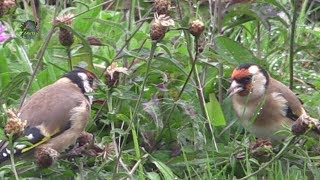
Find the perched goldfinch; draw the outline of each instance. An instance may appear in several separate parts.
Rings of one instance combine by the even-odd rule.
[[[76,68],[54,83],[41,89],[31,96],[28,101],[24,103],[18,114],[18,118],[26,121],[26,126],[20,137],[24,137],[29,143],[17,143],[14,148],[14,154],[19,155],[29,151],[30,150],[35,150],[35,157],[36,161],[40,167],[49,167],[59,155],[59,153],[75,143],[77,139],[84,130],[86,126],[90,114],[92,99],[92,95],[86,94],[93,92],[96,85],[97,78],[93,73],[81,68]],[[8,142],[0,142],[0,163],[10,158],[10,151],[8,146]]]
[[[247,130],[255,135],[259,138],[271,138],[272,140],[281,141],[286,138],[275,133],[278,131],[284,129],[284,126],[291,127],[296,120],[303,114],[305,114],[305,111],[300,101],[294,93],[285,85],[271,77],[266,70],[257,65],[251,64],[243,64],[234,69],[231,78],[232,82],[228,91],[232,99],[233,107],[241,123]]]

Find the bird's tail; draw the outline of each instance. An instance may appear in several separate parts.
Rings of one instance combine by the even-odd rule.
[[[34,128],[27,128],[21,137],[15,141],[15,145],[12,151],[10,150],[9,143],[8,141],[1,141],[0,144],[0,163],[1,163],[9,159],[11,154],[13,153],[15,155],[19,155],[28,151],[32,149],[49,140],[50,138],[50,136],[44,136],[40,131],[38,128],[32,127]]]

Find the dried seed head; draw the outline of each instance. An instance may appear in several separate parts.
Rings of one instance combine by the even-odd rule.
[[[174,26],[175,25],[174,21],[170,17],[163,14],[158,16],[158,14],[155,14],[155,19],[151,26],[151,34],[150,32],[151,39],[157,41],[161,41],[164,37],[168,27],[170,26]]]
[[[74,40],[73,33],[64,28],[60,28],[59,35],[59,40],[61,44],[61,45],[69,47],[73,44]]]
[[[169,0],[155,0],[154,3],[154,8],[157,14],[161,15],[162,14],[167,15],[171,5],[171,1]]]
[[[5,130],[6,134],[18,135],[22,133],[24,130],[26,126],[27,122],[24,120],[22,120],[19,118],[17,116],[14,112],[13,110],[9,109],[7,112],[9,119],[5,127]]]
[[[107,68],[106,72],[107,84],[109,87],[113,87],[117,85],[119,80],[119,74],[122,73],[126,74],[126,75],[130,74],[128,73],[128,69],[124,67],[118,67],[118,64],[115,62],[114,62]]]
[[[201,21],[197,19],[197,20],[191,22],[189,29],[189,31],[192,35],[197,37],[201,35],[205,28],[204,23]]]

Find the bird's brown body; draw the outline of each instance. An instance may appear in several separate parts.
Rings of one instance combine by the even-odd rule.
[[[274,140],[283,140],[284,137],[276,134],[276,132],[282,130],[286,126],[291,127],[296,119],[306,112],[305,111],[301,103],[295,94],[285,85],[269,76],[267,72],[255,65],[243,65],[243,69],[242,67],[235,69],[232,77],[233,83],[230,88],[232,95],[232,101],[234,109],[242,125],[250,132],[261,138],[270,138]],[[245,77],[249,80],[244,81]]]
[[[23,154],[31,150],[35,150],[35,157],[36,161],[40,167],[49,167],[59,155],[59,153],[75,143],[77,139],[85,129],[87,123],[89,118],[91,108],[92,96],[85,94],[92,92],[96,78],[94,74],[81,68],[77,68],[54,83],[41,89],[30,97],[23,105],[18,114],[19,119],[27,122],[26,126],[20,137],[24,137],[31,145],[17,142],[13,152],[17,155]],[[9,159],[11,152],[8,147],[8,142],[2,141],[0,144],[0,163]]]
[[[73,144],[76,140],[76,139],[84,129],[87,123],[89,117],[91,106],[88,100],[77,85],[72,83],[68,78],[63,78],[52,84],[42,89],[30,97],[30,100],[25,103],[18,114],[21,119],[27,121],[27,127],[37,127],[41,130],[42,134],[48,136],[57,135],[49,141],[46,145],[56,141],[61,142],[55,146],[55,149],[59,152],[63,151],[65,147],[64,144]],[[64,133],[58,136],[58,134],[64,131]]]

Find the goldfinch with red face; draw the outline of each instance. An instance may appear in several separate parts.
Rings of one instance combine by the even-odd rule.
[[[18,114],[18,118],[27,122],[25,130],[20,135],[30,143],[22,143],[16,142],[14,149],[15,156],[28,152],[31,150],[35,150],[35,157],[37,164],[41,167],[49,167],[59,155],[59,153],[63,151],[75,143],[77,139],[84,130],[88,121],[91,109],[92,97],[89,93],[93,92],[97,81],[96,75],[82,68],[76,68],[54,83],[41,89],[31,96],[28,101],[24,103]],[[0,163],[9,159],[11,151],[9,149],[8,142],[2,141],[0,144]]]
[[[233,107],[241,123],[247,130],[255,135],[259,138],[270,138],[276,141],[281,141],[286,138],[276,134],[276,131],[283,130],[285,126],[291,127],[296,120],[303,114],[305,114],[305,111],[300,101],[294,93],[286,86],[280,82],[272,78],[268,73],[268,72],[259,66],[254,64],[243,64],[234,69],[231,78],[232,81],[228,92],[232,99]]]

